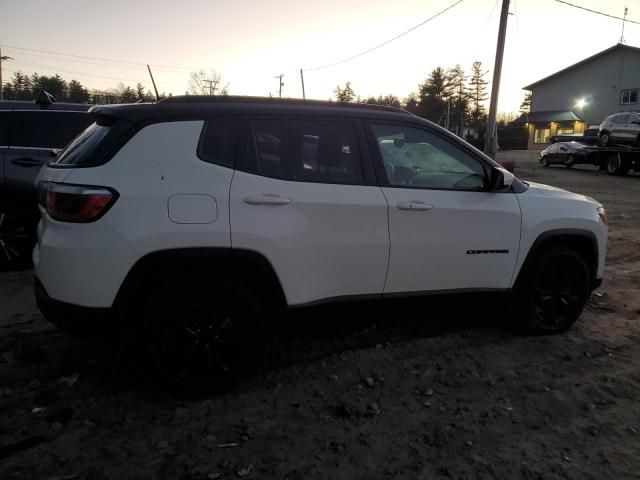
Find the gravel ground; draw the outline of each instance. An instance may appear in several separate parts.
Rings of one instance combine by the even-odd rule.
[[[506,329],[501,301],[415,301],[321,313],[288,323],[271,346],[262,373],[223,394],[194,397],[168,393],[146,380],[145,373],[119,360],[117,353],[99,342],[75,339],[47,324],[34,306],[30,271],[0,273],[0,478],[47,479],[239,478],[372,478],[603,479],[640,478],[640,284],[640,174],[616,179],[589,167],[542,169],[527,160],[516,165],[520,177],[594,196],[607,206],[610,224],[610,240],[605,281],[574,328],[565,334],[549,337],[520,337]]]

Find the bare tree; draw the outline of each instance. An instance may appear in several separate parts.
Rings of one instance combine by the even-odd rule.
[[[185,94],[198,95],[228,95],[229,83],[223,84],[222,74],[212,69],[209,71],[201,70],[191,73],[188,84],[188,90]]]

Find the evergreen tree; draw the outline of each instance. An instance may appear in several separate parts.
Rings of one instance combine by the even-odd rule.
[[[79,81],[75,80],[71,80],[68,84],[68,101],[75,103],[88,103],[90,95],[88,89],[82,85]]]
[[[351,86],[351,82],[346,82],[345,87],[341,88],[339,84],[334,91],[335,95],[337,101],[342,102],[352,102],[356,99],[356,95]]]
[[[440,67],[438,67],[431,72],[429,76],[419,87],[417,103],[417,114],[436,123],[440,123],[446,110],[446,105],[447,77],[445,71]]]
[[[470,89],[469,87],[472,102],[471,115],[472,124],[477,128],[483,124],[486,117],[486,110],[483,104],[488,98],[487,91],[488,82],[484,78],[484,74],[482,71],[482,65],[480,61],[474,61],[472,68],[472,73],[469,82]]]
[[[469,97],[466,85],[467,77],[461,65],[457,65],[447,71],[447,82],[446,91],[447,99],[451,102],[449,123],[448,128],[452,130],[455,125],[457,134],[461,135],[464,124],[468,117],[469,105]]]
[[[520,106],[520,112],[521,114],[525,114],[530,112],[532,93],[530,92],[526,92],[524,96],[524,98]]]

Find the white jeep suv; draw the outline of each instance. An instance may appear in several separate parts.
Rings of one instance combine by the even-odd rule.
[[[189,351],[183,358],[188,367],[223,377],[236,371],[256,349],[273,314],[284,309],[346,299],[379,299],[422,294],[466,292],[510,292],[516,311],[512,319],[533,332],[548,333],[565,330],[578,318],[592,290],[602,282],[607,236],[606,218],[602,206],[596,200],[552,187],[522,182],[473,147],[436,125],[399,109],[337,103],[232,97],[174,97],[158,103],[94,107],[91,113],[96,121],[40,172],[37,182],[42,215],[34,255],[37,301],[45,316],[59,326],[87,327],[104,318],[140,327],[150,344],[164,345],[164,354]]]

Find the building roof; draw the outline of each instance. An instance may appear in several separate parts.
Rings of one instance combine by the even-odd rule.
[[[616,50],[620,49],[640,53],[640,48],[628,46],[624,44],[619,43],[615,45],[591,56],[565,68],[554,73],[527,86],[523,87],[524,90],[532,90],[536,86],[560,75],[568,71],[587,63]]]
[[[526,123],[568,122],[582,121],[584,120],[572,111],[539,111],[537,112],[533,112],[525,113],[511,123],[513,125],[523,125]]]

